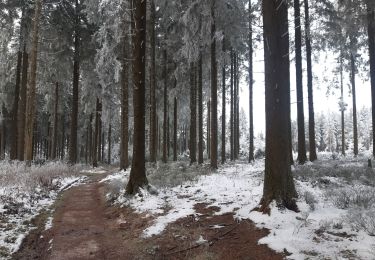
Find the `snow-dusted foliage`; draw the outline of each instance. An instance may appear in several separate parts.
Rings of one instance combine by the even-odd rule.
[[[43,210],[47,210],[57,197],[59,192],[84,179],[78,174],[82,166],[69,166],[63,163],[55,162],[42,165],[34,165],[30,167],[26,167],[24,163],[18,162],[6,162],[4,161],[0,163],[0,259],[7,259],[11,253],[17,251],[24,237],[33,227],[31,223],[31,219],[38,215]]]

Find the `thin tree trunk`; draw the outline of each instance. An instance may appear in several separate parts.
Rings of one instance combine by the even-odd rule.
[[[341,108],[340,106],[341,114],[341,151],[342,155],[345,155],[346,145],[345,144],[345,114],[344,93],[343,88],[344,90],[343,73],[343,55],[341,51],[340,56],[340,82],[341,88],[340,86],[341,92]]]
[[[26,112],[27,92],[28,70],[29,63],[28,60],[28,54],[26,51],[26,46],[24,46],[23,54],[22,71],[22,76],[20,92],[20,97],[18,109],[18,132],[17,137],[18,135],[17,154],[18,152],[17,158],[21,161],[25,160],[24,159],[24,147],[25,143],[24,140],[25,134]]]
[[[178,113],[177,106],[177,97],[175,97],[174,100],[174,127],[173,144],[173,161],[177,161],[177,130],[178,124],[177,119],[178,121],[177,111]]]
[[[52,160],[56,159],[57,143],[58,139],[58,115],[59,97],[59,86],[58,82],[56,82],[55,89],[55,96],[54,113],[53,132],[52,142],[51,151],[51,158]]]
[[[108,132],[108,156],[107,161],[110,166],[111,163],[111,154],[112,138],[111,140],[112,136],[112,125],[110,122]]]
[[[77,142],[78,122],[79,88],[80,66],[80,39],[79,24],[80,24],[78,11],[79,7],[78,0],[75,0],[76,5],[75,8],[75,19],[74,44],[73,79],[73,90],[72,103],[71,122],[70,137],[69,158],[69,162],[74,165],[77,161]]]
[[[202,53],[200,53],[198,64],[198,164],[202,164],[204,162],[203,153],[203,125],[203,82],[202,75],[203,77],[202,70]]]
[[[222,133],[222,137],[221,144],[222,142],[221,151],[221,163],[224,164],[226,160],[226,70],[225,57],[224,58],[222,70]],[[223,56],[225,56],[225,51],[226,53],[225,44],[225,39],[224,37],[222,44],[222,48]]]
[[[145,58],[146,50],[145,46],[146,40],[146,1],[142,0],[131,0],[134,4],[133,19],[134,23],[133,44],[134,47],[133,52],[133,97],[134,119],[133,155],[132,166],[128,183],[125,191],[129,194],[134,194],[138,192],[140,188],[149,184],[146,176],[145,163]]]
[[[308,97],[309,119],[309,158],[311,162],[317,160],[316,146],[315,133],[315,121],[314,110],[313,89],[313,85],[312,62],[311,38],[310,29],[310,22],[309,7],[308,0],[304,0],[305,14],[305,38],[306,50],[307,72],[307,77]]]
[[[295,33],[295,49],[296,55],[295,59],[296,73],[296,81],[297,103],[297,111],[298,133],[298,163],[303,164],[307,161],[306,150],[305,134],[304,107],[303,88],[302,67],[302,36],[301,31],[300,8],[300,0],[294,0],[294,11]]]
[[[151,87],[151,93],[150,97],[151,105],[151,111],[150,118],[151,116],[150,125],[150,162],[156,162],[157,146],[157,136],[156,131],[157,133],[156,120],[156,57],[156,38],[155,34],[156,18],[155,1],[151,0],[151,11],[150,18],[151,22],[150,31],[151,37],[150,41],[151,49],[151,83],[150,81]]]
[[[105,133],[104,129],[103,120],[101,126],[102,126],[101,145],[101,162],[104,163],[105,161],[105,154],[104,150],[105,146]]]
[[[211,116],[211,155],[210,153],[211,167],[213,169],[218,169],[217,160],[217,138],[218,140],[217,131],[218,127],[217,120],[217,73],[216,50],[216,41],[215,36],[216,32],[215,9],[215,0],[212,1],[211,12],[212,21],[211,30],[211,103],[212,101]]]
[[[236,80],[237,85],[236,88],[236,149],[236,156],[237,160],[239,158],[240,146],[240,139],[239,120],[239,98],[240,100],[239,93],[240,76],[239,71],[239,57],[237,54],[236,63],[237,61],[236,70],[237,68],[236,75],[237,79]]]
[[[253,107],[253,81],[254,83],[253,76],[253,30],[252,26],[253,18],[252,8],[252,4],[251,0],[249,0],[249,40],[248,38],[249,44],[249,97],[249,162],[255,161],[254,160],[254,126]]]
[[[233,159],[236,160],[237,158],[237,53],[235,52],[233,52]]]
[[[162,161],[165,163],[167,163],[167,148],[168,144],[167,135],[167,129],[168,111],[167,113],[168,108],[168,104],[167,87],[167,52],[166,48],[163,52],[164,64],[164,69],[163,73],[164,81],[164,97],[163,99],[164,103],[163,116],[163,154]]]
[[[98,167],[98,154],[99,136],[99,131],[100,125],[99,127],[100,115],[100,110],[101,110],[99,98],[97,98],[96,105],[95,122],[95,126],[92,151],[92,160],[93,167]]]
[[[88,148],[88,161],[93,161],[93,134],[92,127],[93,115],[91,112],[90,117],[90,119],[88,129],[88,137],[89,141]]]
[[[66,149],[65,142],[66,138],[65,137],[65,115],[63,112],[61,123],[62,121],[62,134],[61,139],[62,139],[61,143],[62,141],[61,150],[62,148],[61,153],[61,160],[64,160],[65,158],[65,147]]]
[[[371,89],[372,107],[372,122],[374,126],[375,124],[375,7],[370,5],[372,4],[370,0],[368,0],[367,7],[367,20],[368,25],[367,29],[368,35],[369,55],[370,65]],[[373,151],[373,156],[375,156],[375,127],[372,128]]]
[[[128,53],[127,35],[127,31],[124,27],[124,34],[122,60],[121,84],[121,138],[120,161],[120,169],[125,170],[128,168],[129,164],[128,146],[129,140],[129,115],[128,110],[129,112],[129,106],[128,73],[127,53]]]
[[[265,173],[263,196],[261,203],[261,210],[266,210],[269,204],[274,200],[279,204],[289,209],[297,209],[295,199],[297,196],[291,171],[290,160],[290,153],[285,152],[285,148],[289,146],[290,136],[288,122],[290,118],[290,97],[289,58],[288,17],[288,9],[287,2],[283,0],[278,0],[274,1],[262,1],[264,32],[264,48],[265,70],[266,121],[266,150]]]
[[[29,166],[33,158],[33,152],[32,154],[33,146],[33,135],[35,115],[36,105],[36,89],[37,67],[38,44],[39,36],[39,22],[41,14],[42,0],[36,0],[35,5],[35,13],[33,27],[32,47],[31,54],[30,79],[27,98],[27,114],[25,128],[25,151],[24,156],[26,161]]]
[[[352,48],[350,56],[351,70],[350,78],[351,80],[352,92],[353,112],[353,135],[354,147],[353,151],[355,156],[359,155],[358,154],[358,134],[357,115],[356,96],[356,90],[355,77],[356,71],[355,58],[353,52],[353,48]],[[351,39],[352,42],[355,39]]]
[[[18,52],[17,59],[16,76],[16,80],[14,96],[12,111],[12,120],[11,125],[10,140],[11,144],[10,155],[10,159],[13,160],[17,159],[17,146],[18,134],[17,136],[18,130],[17,124],[18,122],[18,109],[19,103],[20,87],[21,75],[22,57],[22,53],[20,49]]]
[[[196,110],[197,112],[196,106],[197,102],[196,98],[196,94],[195,73],[195,67],[193,63],[191,63],[190,68],[190,143],[189,147],[190,155],[190,164],[192,164],[196,162],[196,131],[197,127],[196,122],[197,118],[196,117]]]
[[[207,106],[207,151],[208,157],[210,160],[211,156],[211,137],[210,139],[211,131],[211,103],[212,102],[208,101]]]
[[[230,75],[231,73],[230,84],[231,84],[230,91],[230,158],[232,162],[234,159],[234,56],[232,48],[231,50],[231,70]]]

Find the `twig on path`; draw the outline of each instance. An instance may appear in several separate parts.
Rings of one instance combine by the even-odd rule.
[[[217,241],[221,239],[233,231],[238,227],[238,223],[237,225],[219,236],[212,239],[208,241],[207,242],[209,246],[211,246]],[[165,256],[169,255],[181,253],[197,248],[206,243],[199,243],[201,244],[196,244],[187,248],[172,252],[164,254]]]

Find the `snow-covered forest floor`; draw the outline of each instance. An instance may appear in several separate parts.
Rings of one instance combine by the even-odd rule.
[[[122,206],[130,206],[139,213],[145,213],[154,219],[151,223],[143,232],[144,238],[161,235],[169,224],[188,216],[200,217],[199,213],[195,212],[194,205],[201,203],[206,203],[208,208],[214,206],[219,208],[216,215],[232,212],[238,220],[250,219],[260,228],[266,228],[270,230],[270,234],[259,241],[260,244],[266,244],[274,250],[288,255],[292,259],[374,259],[375,253],[375,171],[367,167],[367,157],[352,158],[348,157],[342,158],[336,156],[321,154],[319,161],[301,166],[297,166],[293,169],[297,191],[299,195],[298,203],[299,213],[292,212],[288,210],[278,209],[273,205],[270,215],[265,215],[252,210],[259,204],[262,195],[263,183],[264,160],[258,160],[251,165],[244,162],[228,163],[215,173],[210,172],[208,165],[198,166],[189,166],[188,162],[182,161],[176,163],[149,165],[148,170],[148,177],[150,182],[156,189],[157,193],[144,191],[141,195],[131,198],[123,196],[129,171],[116,173],[107,177],[103,181],[109,184],[108,199]]]
[[[81,166],[68,166],[67,164],[59,162],[52,162],[41,165],[34,165],[31,167],[26,167],[24,163],[18,162],[6,162],[4,161],[0,163],[0,259],[6,258],[12,253],[17,251],[24,237],[33,227],[31,220],[43,211],[48,211],[60,192],[83,181],[85,177],[79,173],[85,167]]]

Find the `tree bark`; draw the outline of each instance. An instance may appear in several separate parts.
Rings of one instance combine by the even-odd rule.
[[[107,161],[110,166],[111,163],[111,153],[112,137],[112,125],[110,122],[109,126],[108,135],[108,156]]]
[[[54,114],[53,129],[53,133],[51,149],[51,158],[52,160],[56,159],[57,143],[58,139],[58,115],[59,97],[59,86],[58,82],[56,82],[55,89],[55,95]]]
[[[375,125],[375,9],[374,5],[371,6],[370,0],[369,0],[367,4],[367,19],[368,27],[367,25],[368,38],[369,52],[370,68],[371,86],[372,108],[372,121],[373,125]],[[373,149],[373,156],[375,156],[375,127],[373,127],[372,131]]]
[[[32,46],[31,54],[30,77],[27,99],[27,114],[25,126],[25,146],[24,157],[30,167],[33,157],[33,135],[35,115],[36,105],[36,89],[37,67],[38,44],[39,36],[39,22],[41,14],[42,0],[36,0],[35,5],[35,11],[33,27]]]
[[[27,93],[28,69],[29,64],[28,59],[28,54],[26,51],[26,47],[24,46],[23,54],[22,69],[22,78],[20,92],[20,97],[18,109],[18,134],[17,154],[18,152],[17,158],[21,161],[25,160],[24,159],[24,144],[25,146],[24,140],[25,134],[26,112]]]
[[[150,118],[151,116],[150,125],[150,162],[156,162],[157,147],[157,143],[156,112],[156,57],[155,59],[156,53],[156,38],[155,34],[156,18],[155,1],[151,0],[151,12],[150,16],[151,22],[150,30],[151,38],[150,40],[151,48],[151,91],[150,99],[151,103],[151,111]]]
[[[221,163],[224,164],[226,160],[226,70],[225,57],[223,61],[222,74],[222,133],[221,144],[222,142],[221,149]],[[222,44],[222,48],[223,56],[224,56],[226,51],[225,46],[225,40],[224,38]]]
[[[252,7],[252,2],[253,1],[249,0],[249,40],[248,38],[249,44],[249,78],[249,163],[253,161],[254,161],[254,127],[253,106],[253,82],[254,84],[253,75],[253,29],[252,24],[253,20]]]
[[[290,96],[289,57],[288,18],[288,9],[287,2],[283,0],[277,0],[275,1],[262,1],[264,32],[264,48],[265,70],[266,121],[266,149],[265,174],[263,196],[261,203],[261,210],[266,210],[269,204],[274,200],[279,204],[289,209],[297,209],[295,199],[297,196],[291,171],[290,160],[290,154],[284,150],[289,146],[290,136],[288,121],[290,118]]]
[[[343,88],[344,90],[343,73],[343,55],[341,50],[340,57],[340,77],[341,101],[341,105],[340,109],[341,113],[341,151],[342,155],[344,155],[346,154],[345,149],[346,151],[345,139],[345,112],[344,97],[344,93]]]
[[[196,107],[197,102],[196,97],[196,92],[195,73],[195,68],[194,63],[191,63],[190,66],[190,143],[189,147],[190,155],[190,164],[192,164],[196,162],[196,140],[196,132],[197,128],[196,121],[197,120],[196,113],[197,110]]]
[[[127,36],[127,31],[124,27],[124,34],[122,60],[121,84],[121,95],[122,93],[121,100],[121,138],[120,161],[120,170],[126,170],[129,165],[128,147],[129,137],[129,117],[128,112],[129,108],[128,78],[128,70],[127,55],[128,51]]]
[[[133,45],[133,97],[134,119],[133,155],[132,166],[128,183],[126,189],[127,194],[134,194],[139,192],[140,188],[149,184],[146,176],[145,163],[145,58],[146,50],[145,46],[146,40],[146,1],[142,0],[131,0],[134,4],[133,18],[134,22]]]
[[[210,158],[211,162],[211,169],[218,169],[217,160],[217,138],[218,140],[217,131],[218,127],[217,120],[217,73],[216,50],[216,41],[215,36],[216,32],[215,9],[215,0],[212,1],[211,12],[212,21],[211,28],[211,101],[212,105],[211,112],[211,154]]]
[[[19,104],[20,88],[21,74],[22,58],[22,54],[21,50],[19,50],[17,56],[16,78],[14,96],[12,111],[12,118],[10,136],[11,149],[10,150],[10,159],[13,160],[17,159],[17,146],[18,134],[17,136],[18,130],[17,124],[18,122],[18,108]]]
[[[211,131],[211,104],[210,99],[207,103],[207,152],[209,160],[211,156],[211,137],[210,139]]]
[[[164,100],[163,106],[164,104],[163,115],[163,152],[162,161],[165,163],[167,163],[167,149],[168,143],[167,136],[167,132],[168,124],[167,126],[168,116],[168,109],[167,82],[167,52],[166,48],[163,52],[164,64],[164,69],[163,73],[164,81],[164,97],[163,102]]]
[[[198,164],[203,164],[204,159],[203,156],[203,84],[202,75],[203,77],[202,70],[202,53],[200,53],[198,64]]]
[[[74,49],[74,53],[73,76],[73,92],[72,101],[71,122],[70,137],[69,158],[69,162],[74,165],[77,161],[77,142],[78,122],[79,88],[80,66],[80,35],[79,28],[80,20],[78,12],[79,6],[78,0],[76,0],[75,13]]]
[[[177,161],[177,130],[178,124],[177,119],[178,121],[177,112],[177,97],[175,97],[174,100],[174,127],[173,144],[173,161]]]
[[[294,11],[295,33],[295,53],[296,79],[297,104],[297,110],[298,132],[298,163],[303,164],[307,161],[306,150],[305,132],[304,109],[303,87],[302,68],[302,40],[300,14],[300,0],[294,0]]]
[[[316,146],[315,133],[315,121],[314,110],[313,89],[313,85],[312,62],[312,55],[310,27],[310,22],[309,7],[308,0],[304,0],[305,16],[305,38],[306,50],[307,72],[307,76],[308,98],[309,120],[309,158],[311,162],[317,160]]]
[[[355,156],[359,155],[358,154],[358,133],[357,114],[356,95],[356,89],[355,78],[356,72],[355,57],[353,51],[353,47],[352,45],[350,57],[351,71],[350,77],[352,89],[352,93],[353,111],[353,140],[354,144],[353,151]],[[355,41],[351,38],[351,42]]]
[[[230,85],[231,83],[230,92],[230,158],[232,162],[234,159],[234,56],[232,48],[231,51],[231,72]]]
[[[101,105],[99,99],[100,98],[97,98],[96,105],[95,122],[95,126],[92,151],[92,160],[93,167],[98,167],[98,150],[99,142],[100,134],[99,136],[100,128],[100,121]]]

